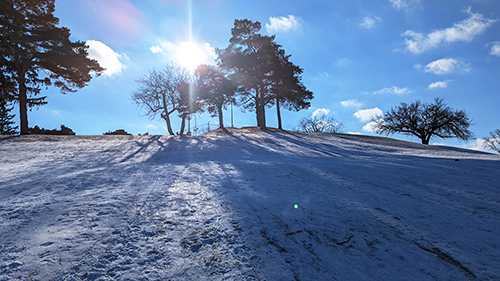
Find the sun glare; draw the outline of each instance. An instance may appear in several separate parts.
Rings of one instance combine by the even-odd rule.
[[[198,65],[202,64],[207,62],[208,57],[205,50],[201,47],[193,43],[187,42],[182,42],[176,52],[176,59],[179,65],[192,73],[196,69]]]

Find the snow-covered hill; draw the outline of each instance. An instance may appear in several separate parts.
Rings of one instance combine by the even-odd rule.
[[[134,136],[27,136],[0,138],[0,280],[470,280],[500,280],[500,156],[444,146],[427,146],[383,138],[348,135],[301,135],[287,132],[240,129],[226,133],[218,131],[200,137]]]

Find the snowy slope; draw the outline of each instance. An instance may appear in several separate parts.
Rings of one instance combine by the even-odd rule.
[[[0,280],[493,280],[500,280],[500,156],[442,146],[427,146],[383,138],[347,135],[301,135],[285,132],[240,129],[228,134],[216,131],[201,137],[133,136],[25,136],[0,139]]]

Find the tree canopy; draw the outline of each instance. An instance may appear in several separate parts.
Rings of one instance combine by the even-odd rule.
[[[434,136],[445,139],[452,138],[456,138],[459,140],[468,141],[474,138],[473,133],[468,129],[472,124],[466,111],[462,110],[455,110],[449,107],[445,104],[443,99],[435,98],[434,103],[423,103],[418,100],[410,104],[403,103],[399,106],[390,109],[384,116],[372,119],[375,123],[375,132],[382,134],[387,134],[402,133],[408,135],[417,136],[422,142],[422,144],[429,144],[430,139]]]
[[[0,55],[1,70],[9,81],[15,84],[15,90],[11,92],[12,99],[19,103],[21,134],[29,134],[27,108],[46,104],[46,97],[40,97],[41,87],[53,85],[60,88],[62,93],[74,92],[79,88],[85,87],[92,77],[92,73],[99,75],[104,69],[94,60],[88,58],[88,47],[81,41],[73,42],[69,40],[70,32],[68,28],[58,27],[59,19],[54,16],[55,6],[55,0],[1,0],[0,5]]]
[[[343,123],[336,120],[332,117],[327,117],[325,114],[320,116],[308,116],[304,117],[299,120],[297,128],[294,130],[303,133],[341,133],[344,127]]]
[[[201,65],[196,69],[195,73],[197,84],[197,92],[199,97],[203,104],[212,115],[213,117],[218,116],[219,120],[219,127],[224,129],[223,114],[223,109],[226,109],[228,104],[233,103],[235,99],[235,94],[237,90],[237,87],[234,82],[228,79],[224,74],[220,68],[207,65]]]
[[[500,129],[495,129],[497,130],[491,131],[490,130],[489,134],[491,136],[483,138],[483,148],[484,148],[500,153]]]

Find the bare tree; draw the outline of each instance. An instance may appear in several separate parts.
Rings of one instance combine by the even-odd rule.
[[[435,98],[433,103],[429,104],[416,101],[410,104],[403,103],[399,106],[392,108],[382,117],[377,117],[372,119],[375,123],[375,132],[381,134],[388,134],[400,133],[408,135],[417,136],[422,142],[422,144],[429,144],[430,139],[434,136],[445,139],[450,138],[456,138],[459,140],[468,141],[474,138],[473,133],[468,129],[472,124],[467,112],[463,110],[455,110],[449,107],[444,103],[443,99]]]
[[[332,117],[328,117],[325,115],[321,115],[320,117],[316,116],[306,116],[299,120],[298,127],[294,130],[303,133],[338,133],[342,132],[344,127],[343,123],[336,120]]]
[[[140,87],[132,93],[131,98],[138,106],[146,110],[146,115],[153,119],[159,116],[165,120],[169,134],[174,135],[171,125],[171,114],[177,112],[185,118],[186,115],[181,113],[187,108],[186,104],[186,98],[181,93],[180,89],[182,85],[187,84],[189,77],[188,73],[174,65],[170,64],[162,71],[152,70],[145,76],[136,80]]]
[[[490,136],[490,137],[483,138],[483,147],[491,150],[500,153],[500,129],[496,129],[496,130],[489,132]]]

